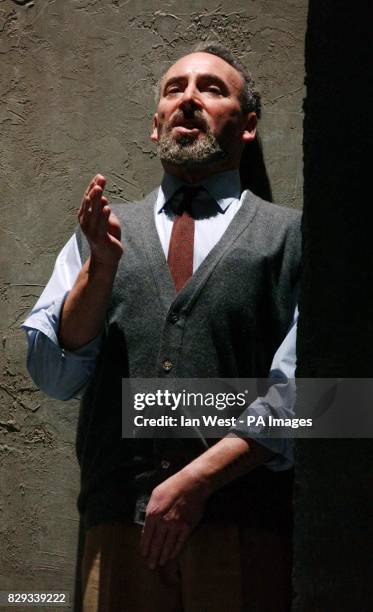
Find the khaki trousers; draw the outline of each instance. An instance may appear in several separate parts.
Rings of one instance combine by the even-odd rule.
[[[193,532],[179,558],[164,567],[153,571],[148,569],[140,553],[141,526],[130,523],[110,523],[96,526],[87,531],[82,564],[83,612],[286,612],[290,611],[291,587],[291,537],[247,528],[209,524],[202,524]]]

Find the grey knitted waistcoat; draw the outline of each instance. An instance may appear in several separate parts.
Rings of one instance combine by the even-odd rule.
[[[81,490],[78,505],[88,527],[95,523],[132,517],[136,498],[151,492],[155,485],[205,449],[198,447],[198,441],[189,440],[178,446],[178,454],[167,444],[167,440],[121,440],[121,379],[129,377],[246,378],[267,376],[274,353],[286,335],[291,320],[295,289],[299,274],[300,252],[299,212],[264,202],[248,191],[244,193],[242,205],[222,237],[182,290],[176,294],[155,226],[154,207],[157,192],[153,191],[142,203],[120,204],[111,207],[121,222],[124,251],[115,280],[108,312],[105,338],[94,376],[88,386],[82,400],[77,439],[77,453],[81,468]],[[228,498],[230,508],[236,495],[237,509],[243,505],[243,488],[263,487],[262,499],[268,488],[275,489],[282,476],[263,468],[219,491],[210,501],[206,516],[221,518],[224,514],[224,505]],[[90,251],[84,238],[78,230],[77,237],[83,262]],[[267,507],[277,501],[268,499]]]

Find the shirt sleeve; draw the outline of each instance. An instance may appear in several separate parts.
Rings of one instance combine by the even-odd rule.
[[[298,313],[298,309],[296,306],[292,324],[288,333],[274,356],[272,363],[268,381],[271,385],[265,396],[259,397],[246,408],[239,420],[247,424],[247,416],[257,417],[262,416],[265,420],[270,415],[276,418],[293,418],[296,395],[295,379],[296,357],[296,344]],[[273,471],[280,471],[288,469],[293,466],[294,461],[293,452],[293,440],[288,438],[266,438],[266,426],[257,426],[249,427],[242,424],[238,424],[229,431],[241,437],[256,439],[263,446],[276,454],[264,464]]]
[[[73,235],[60,252],[57,258],[52,275],[46,287],[28,317],[21,326],[26,332],[28,345],[27,356],[27,368],[35,384],[48,395],[57,399],[66,400],[77,395],[87,382],[94,370],[96,361],[101,345],[102,334],[83,347],[75,351],[67,351],[60,346],[58,340],[58,332],[60,315],[64,301],[75,282],[82,265],[75,235]]]

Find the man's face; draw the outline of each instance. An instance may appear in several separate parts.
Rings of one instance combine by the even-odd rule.
[[[198,52],[186,56],[177,61],[167,72],[162,79],[159,103],[153,122],[152,140],[157,143],[159,155],[165,167],[183,166],[187,168],[196,168],[212,166],[222,169],[229,169],[238,167],[244,143],[255,139],[256,113],[244,113],[241,108],[241,95],[243,87],[243,79],[235,69],[222,59],[209,53]]]

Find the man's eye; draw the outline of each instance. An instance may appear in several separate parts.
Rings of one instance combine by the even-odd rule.
[[[176,86],[175,86],[168,88],[166,91],[166,95],[178,93],[180,90],[180,88]]]
[[[206,88],[208,92],[210,92],[214,94],[220,95],[221,93],[221,91],[219,87],[217,86],[211,85]]]

